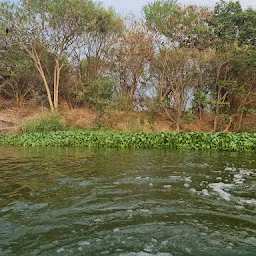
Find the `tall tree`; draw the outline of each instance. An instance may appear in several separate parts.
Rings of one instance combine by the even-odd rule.
[[[227,2],[223,0],[215,4],[213,16],[209,23],[213,26],[216,35],[225,42],[232,44],[243,44],[252,45],[256,47],[256,12],[254,9],[250,8],[246,10],[243,10],[239,1],[234,2],[232,1]]]
[[[128,96],[129,104],[133,103],[137,89],[145,84],[142,77],[147,67],[153,58],[154,54],[153,43],[153,39],[152,35],[144,25],[140,23],[136,22],[130,25],[130,26],[116,42],[111,49],[113,65],[112,66],[113,70],[118,78],[119,81],[118,92],[127,96]]]
[[[77,37],[89,30],[97,15],[98,5],[89,0],[37,0],[26,1],[22,0],[17,4],[13,4],[9,2],[2,2],[0,6],[0,23],[2,34],[6,33],[6,44],[13,45],[17,45],[21,51],[25,51],[34,62],[44,84],[47,94],[49,104],[52,112],[58,111],[60,81],[61,71],[68,60],[72,51],[69,50]],[[55,58],[55,65],[53,77],[53,93],[51,89],[51,85],[47,79],[42,63],[43,52],[46,50],[54,54]]]
[[[171,40],[176,46],[195,47],[202,48],[206,43],[207,40],[210,45],[211,33],[210,28],[207,23],[211,17],[211,13],[209,9],[205,7],[199,7],[195,5],[191,5],[184,7],[177,3],[177,1],[171,0],[164,0],[160,1],[158,0],[143,7],[144,16],[146,21],[147,26],[154,31],[163,35]]]

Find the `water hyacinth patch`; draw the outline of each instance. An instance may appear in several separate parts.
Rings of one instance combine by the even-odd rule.
[[[107,131],[103,132],[91,131],[56,131],[58,132],[38,133],[27,133],[13,136],[9,135],[0,135],[0,145],[34,146],[76,147],[113,148],[125,148],[148,149],[152,148],[178,150],[211,150],[226,151],[249,152],[256,152],[256,133],[200,133],[190,132],[192,133],[162,132],[154,133]]]

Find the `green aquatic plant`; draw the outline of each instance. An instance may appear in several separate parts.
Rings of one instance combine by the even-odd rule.
[[[176,150],[199,150],[203,151],[208,150],[229,151],[246,152],[256,152],[256,133],[198,133],[192,132],[188,133],[168,132],[150,133],[136,132],[102,131],[81,131],[60,131],[44,133],[34,132],[36,133],[25,133],[21,135],[9,136],[11,135],[0,135],[0,145],[36,146],[74,147],[117,148],[151,149],[152,148]]]

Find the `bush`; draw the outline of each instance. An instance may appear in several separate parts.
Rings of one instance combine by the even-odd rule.
[[[21,128],[22,132],[25,133],[42,132],[59,131],[63,131],[67,129],[67,128],[58,115],[47,115],[42,118],[28,121],[23,124]]]
[[[185,123],[188,124],[189,124],[196,121],[197,119],[196,115],[191,111],[188,111],[186,114],[185,119]]]

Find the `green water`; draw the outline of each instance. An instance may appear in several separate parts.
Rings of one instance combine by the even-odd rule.
[[[104,255],[141,256],[218,255],[256,255],[256,154],[213,152],[173,152],[157,150],[93,150],[73,149],[1,147],[0,152],[0,255],[83,255],[92,256]]]

